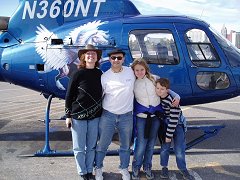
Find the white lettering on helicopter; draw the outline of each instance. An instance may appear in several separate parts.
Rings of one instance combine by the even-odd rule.
[[[22,19],[26,19],[28,15],[30,19],[34,19],[36,17],[35,16],[40,19],[44,18],[49,13],[50,18],[55,18],[59,16],[61,13],[61,9],[60,7],[62,4],[61,0],[54,0],[51,5],[47,0],[37,1],[35,0],[32,5],[32,8],[31,6],[29,2],[30,1],[26,1],[24,7],[22,18]],[[94,17],[97,17],[98,15],[101,4],[102,3],[106,2],[106,0],[87,0],[86,6],[84,5],[83,0],[78,0],[76,7],[75,5],[75,1],[73,0],[67,0],[63,6],[63,17],[67,17],[71,16],[74,12],[74,17],[77,17],[81,8],[82,17],[87,17],[91,3],[96,3],[96,9],[95,7]],[[37,2],[39,7],[39,12],[36,12],[37,6]]]

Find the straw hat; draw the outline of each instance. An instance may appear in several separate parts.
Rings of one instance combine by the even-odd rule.
[[[78,52],[78,57],[80,58],[82,54],[86,53],[88,51],[95,51],[97,54],[97,59],[100,60],[102,55],[102,50],[97,49],[97,48],[90,44],[88,44],[83,48],[85,49],[80,49]]]

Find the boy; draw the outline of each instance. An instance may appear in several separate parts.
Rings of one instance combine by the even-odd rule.
[[[189,180],[193,179],[191,175],[189,173],[186,167],[185,154],[185,127],[186,121],[179,106],[175,107],[172,105],[173,97],[168,93],[169,91],[170,85],[169,80],[164,78],[159,78],[161,79],[156,80],[156,93],[160,98],[162,107],[165,112],[165,116],[166,116],[165,120],[166,126],[165,133],[164,131],[165,137],[161,148],[160,159],[160,163],[162,167],[162,172],[160,176],[161,178],[165,179],[169,178],[168,171],[168,163],[170,151],[171,143],[171,142],[173,138],[174,146],[174,150],[176,157],[176,161],[178,168],[183,176],[183,178]]]

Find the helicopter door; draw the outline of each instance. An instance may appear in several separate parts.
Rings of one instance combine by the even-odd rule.
[[[186,24],[182,24],[178,23],[176,27],[180,35],[180,39],[182,43],[184,55],[186,59],[186,62],[189,67],[189,73],[191,82],[193,89],[193,96],[206,96],[214,93],[214,96],[222,95],[225,90],[227,95],[236,90],[236,84],[232,76],[232,74],[227,64],[225,58],[220,52],[221,50],[218,45],[213,36],[209,30],[203,27],[195,25]]]
[[[169,79],[171,83],[171,87],[170,88],[185,97],[192,96],[192,91],[191,84],[184,60],[179,41],[178,36],[174,27],[171,23],[155,23],[151,24],[129,24],[123,25],[123,37],[129,37],[127,38],[123,38],[123,44],[130,48],[131,59],[140,58],[144,58],[147,62],[150,68],[152,74],[159,77],[164,77]]]

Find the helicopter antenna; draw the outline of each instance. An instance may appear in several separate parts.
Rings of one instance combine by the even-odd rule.
[[[201,13],[200,18],[201,19],[204,12],[204,8],[203,8]]]

